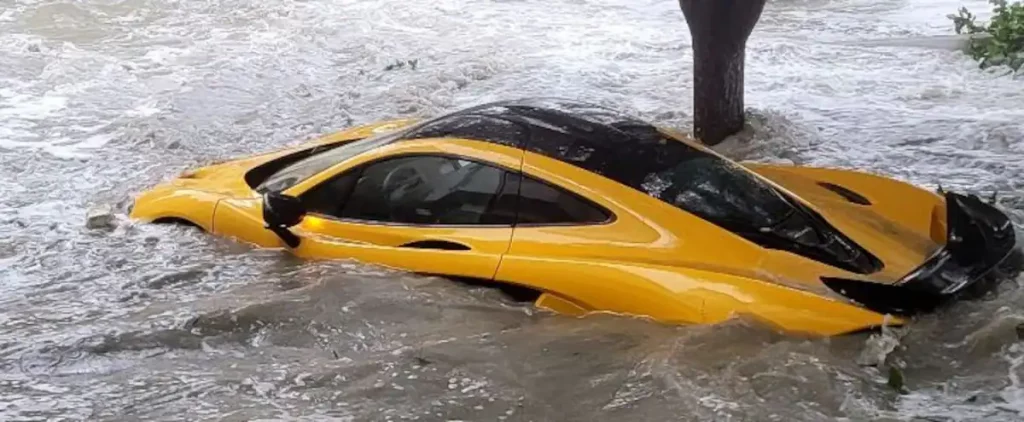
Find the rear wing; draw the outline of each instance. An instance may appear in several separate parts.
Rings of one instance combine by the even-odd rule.
[[[947,192],[945,196],[947,221],[947,243],[919,266],[892,285],[867,281],[832,277],[822,277],[822,281],[831,289],[861,305],[876,312],[904,316],[930,311],[944,303],[959,296],[970,286],[979,285],[983,280],[998,281],[1009,277],[1009,273],[1020,272],[1024,257],[1024,252],[1016,245],[1017,241],[1012,222],[1008,216],[992,205],[986,203],[974,195],[970,196]]]

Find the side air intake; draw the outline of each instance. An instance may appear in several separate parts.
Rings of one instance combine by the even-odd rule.
[[[827,182],[817,182],[818,185],[835,193],[852,203],[868,206],[873,204],[865,197],[849,189],[842,186]]]

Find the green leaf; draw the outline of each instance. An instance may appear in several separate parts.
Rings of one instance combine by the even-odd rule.
[[[946,17],[952,21],[954,31],[958,34],[989,34],[989,38],[983,41],[972,38],[968,43],[967,53],[974,59],[978,61],[981,68],[1002,64],[1006,64],[1016,71],[1021,68],[1024,61],[1024,4],[1020,0],[1016,0],[1012,3],[1007,0],[988,0],[993,6],[993,18],[987,23],[977,23],[973,14],[964,7],[960,7],[957,14],[950,14]]]
[[[895,391],[899,392],[901,394],[905,394],[909,392],[906,388],[905,385],[904,375],[900,369],[894,366],[889,366],[887,385]]]

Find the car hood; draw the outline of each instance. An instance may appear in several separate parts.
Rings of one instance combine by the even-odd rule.
[[[243,158],[228,159],[185,171],[172,182],[177,185],[230,197],[252,197],[256,195],[253,184],[246,180],[246,175],[254,169],[280,158],[315,147],[352,141],[399,129],[415,122],[412,118],[388,121],[360,126],[319,138],[291,147]]]

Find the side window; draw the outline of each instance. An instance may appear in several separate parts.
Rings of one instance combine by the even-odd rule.
[[[313,188],[301,195],[301,199],[308,213],[314,213],[332,216],[340,216],[342,211],[342,207],[351,193],[361,172],[357,170],[344,173]]]
[[[611,214],[600,207],[572,193],[527,177],[522,178],[520,190],[518,224],[590,224],[606,222],[611,218]]]
[[[504,170],[477,162],[453,157],[433,156],[409,156],[376,162],[365,167],[352,182],[351,192],[342,202],[339,209],[329,214],[346,219],[424,225],[452,225],[511,224],[510,212],[497,205],[508,202],[504,187],[507,178]],[[344,182],[339,181],[336,190],[344,188]]]

